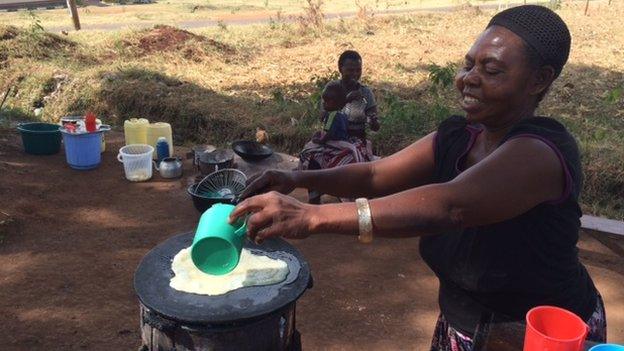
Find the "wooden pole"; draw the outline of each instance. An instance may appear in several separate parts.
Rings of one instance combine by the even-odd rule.
[[[588,14],[589,0],[586,0],[585,12],[583,13],[586,15]]]
[[[5,93],[1,102],[0,103],[0,112],[1,114],[1,110],[4,104],[7,99],[12,87],[10,85],[9,87]]]
[[[68,8],[72,17],[72,18],[74,25],[75,30],[80,30],[81,28],[80,22],[77,10],[76,1],[77,0],[66,0]]]

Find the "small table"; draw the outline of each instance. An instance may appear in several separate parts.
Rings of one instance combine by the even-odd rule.
[[[503,320],[495,316],[486,316],[482,317],[480,325],[478,326],[474,336],[474,351],[517,351],[523,349],[524,339],[526,324],[518,321],[513,321]],[[590,341],[585,341],[585,351],[598,344]]]

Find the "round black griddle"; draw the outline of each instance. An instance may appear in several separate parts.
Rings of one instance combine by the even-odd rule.
[[[273,150],[269,147],[260,143],[253,141],[248,141],[242,140],[240,141],[236,141],[232,143],[232,148],[234,152],[238,155],[244,160],[250,162],[254,162],[262,160],[269,157],[273,154]]]
[[[269,257],[282,259],[288,264],[289,272],[285,281],[273,285],[245,287],[217,296],[201,295],[177,291],[168,285],[173,275],[171,268],[172,259],[181,249],[191,246],[194,234],[192,232],[175,236],[156,246],[141,261],[134,275],[134,287],[140,301],[147,307],[157,313],[174,320],[192,323],[217,324],[231,323],[253,319],[275,311],[298,299],[308,287],[311,277],[308,263],[294,247],[282,239],[278,238],[267,240],[260,246],[246,239],[244,247],[255,253],[259,253]]]

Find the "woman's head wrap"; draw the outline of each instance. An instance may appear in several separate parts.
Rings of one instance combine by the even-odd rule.
[[[555,70],[555,77],[559,76],[568,58],[570,49],[571,39],[570,33],[564,21],[554,12],[546,7],[534,5],[524,5],[505,10],[495,15],[491,20],[486,28],[488,28],[494,25],[505,27],[523,39],[530,49],[541,58],[544,64],[552,66]]]

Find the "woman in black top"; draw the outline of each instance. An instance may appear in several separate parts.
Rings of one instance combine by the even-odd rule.
[[[538,305],[553,305],[565,308],[580,316],[590,327],[588,339],[601,342],[606,341],[606,321],[602,301],[586,270],[579,260],[576,248],[581,212],[577,201],[583,180],[576,140],[554,119],[534,116],[535,109],[563,68],[570,50],[570,33],[561,18],[545,7],[524,5],[506,10],[495,16],[467,53],[465,63],[456,76],[456,86],[461,94],[460,104],[467,115],[453,116],[441,123],[437,130],[397,153],[381,160],[327,170],[300,172],[266,172],[249,186],[231,219],[250,213],[247,235],[257,240],[279,235],[302,238],[315,233],[336,232],[370,238],[371,233],[384,236],[421,235],[420,253],[440,280],[439,300],[441,311],[431,350],[471,350],[474,331],[482,314],[491,313],[512,320],[522,320],[529,309]],[[341,197],[360,197],[356,202],[316,206],[302,203],[281,193],[288,193],[296,187],[312,188]],[[270,193],[249,197],[254,193]]]

